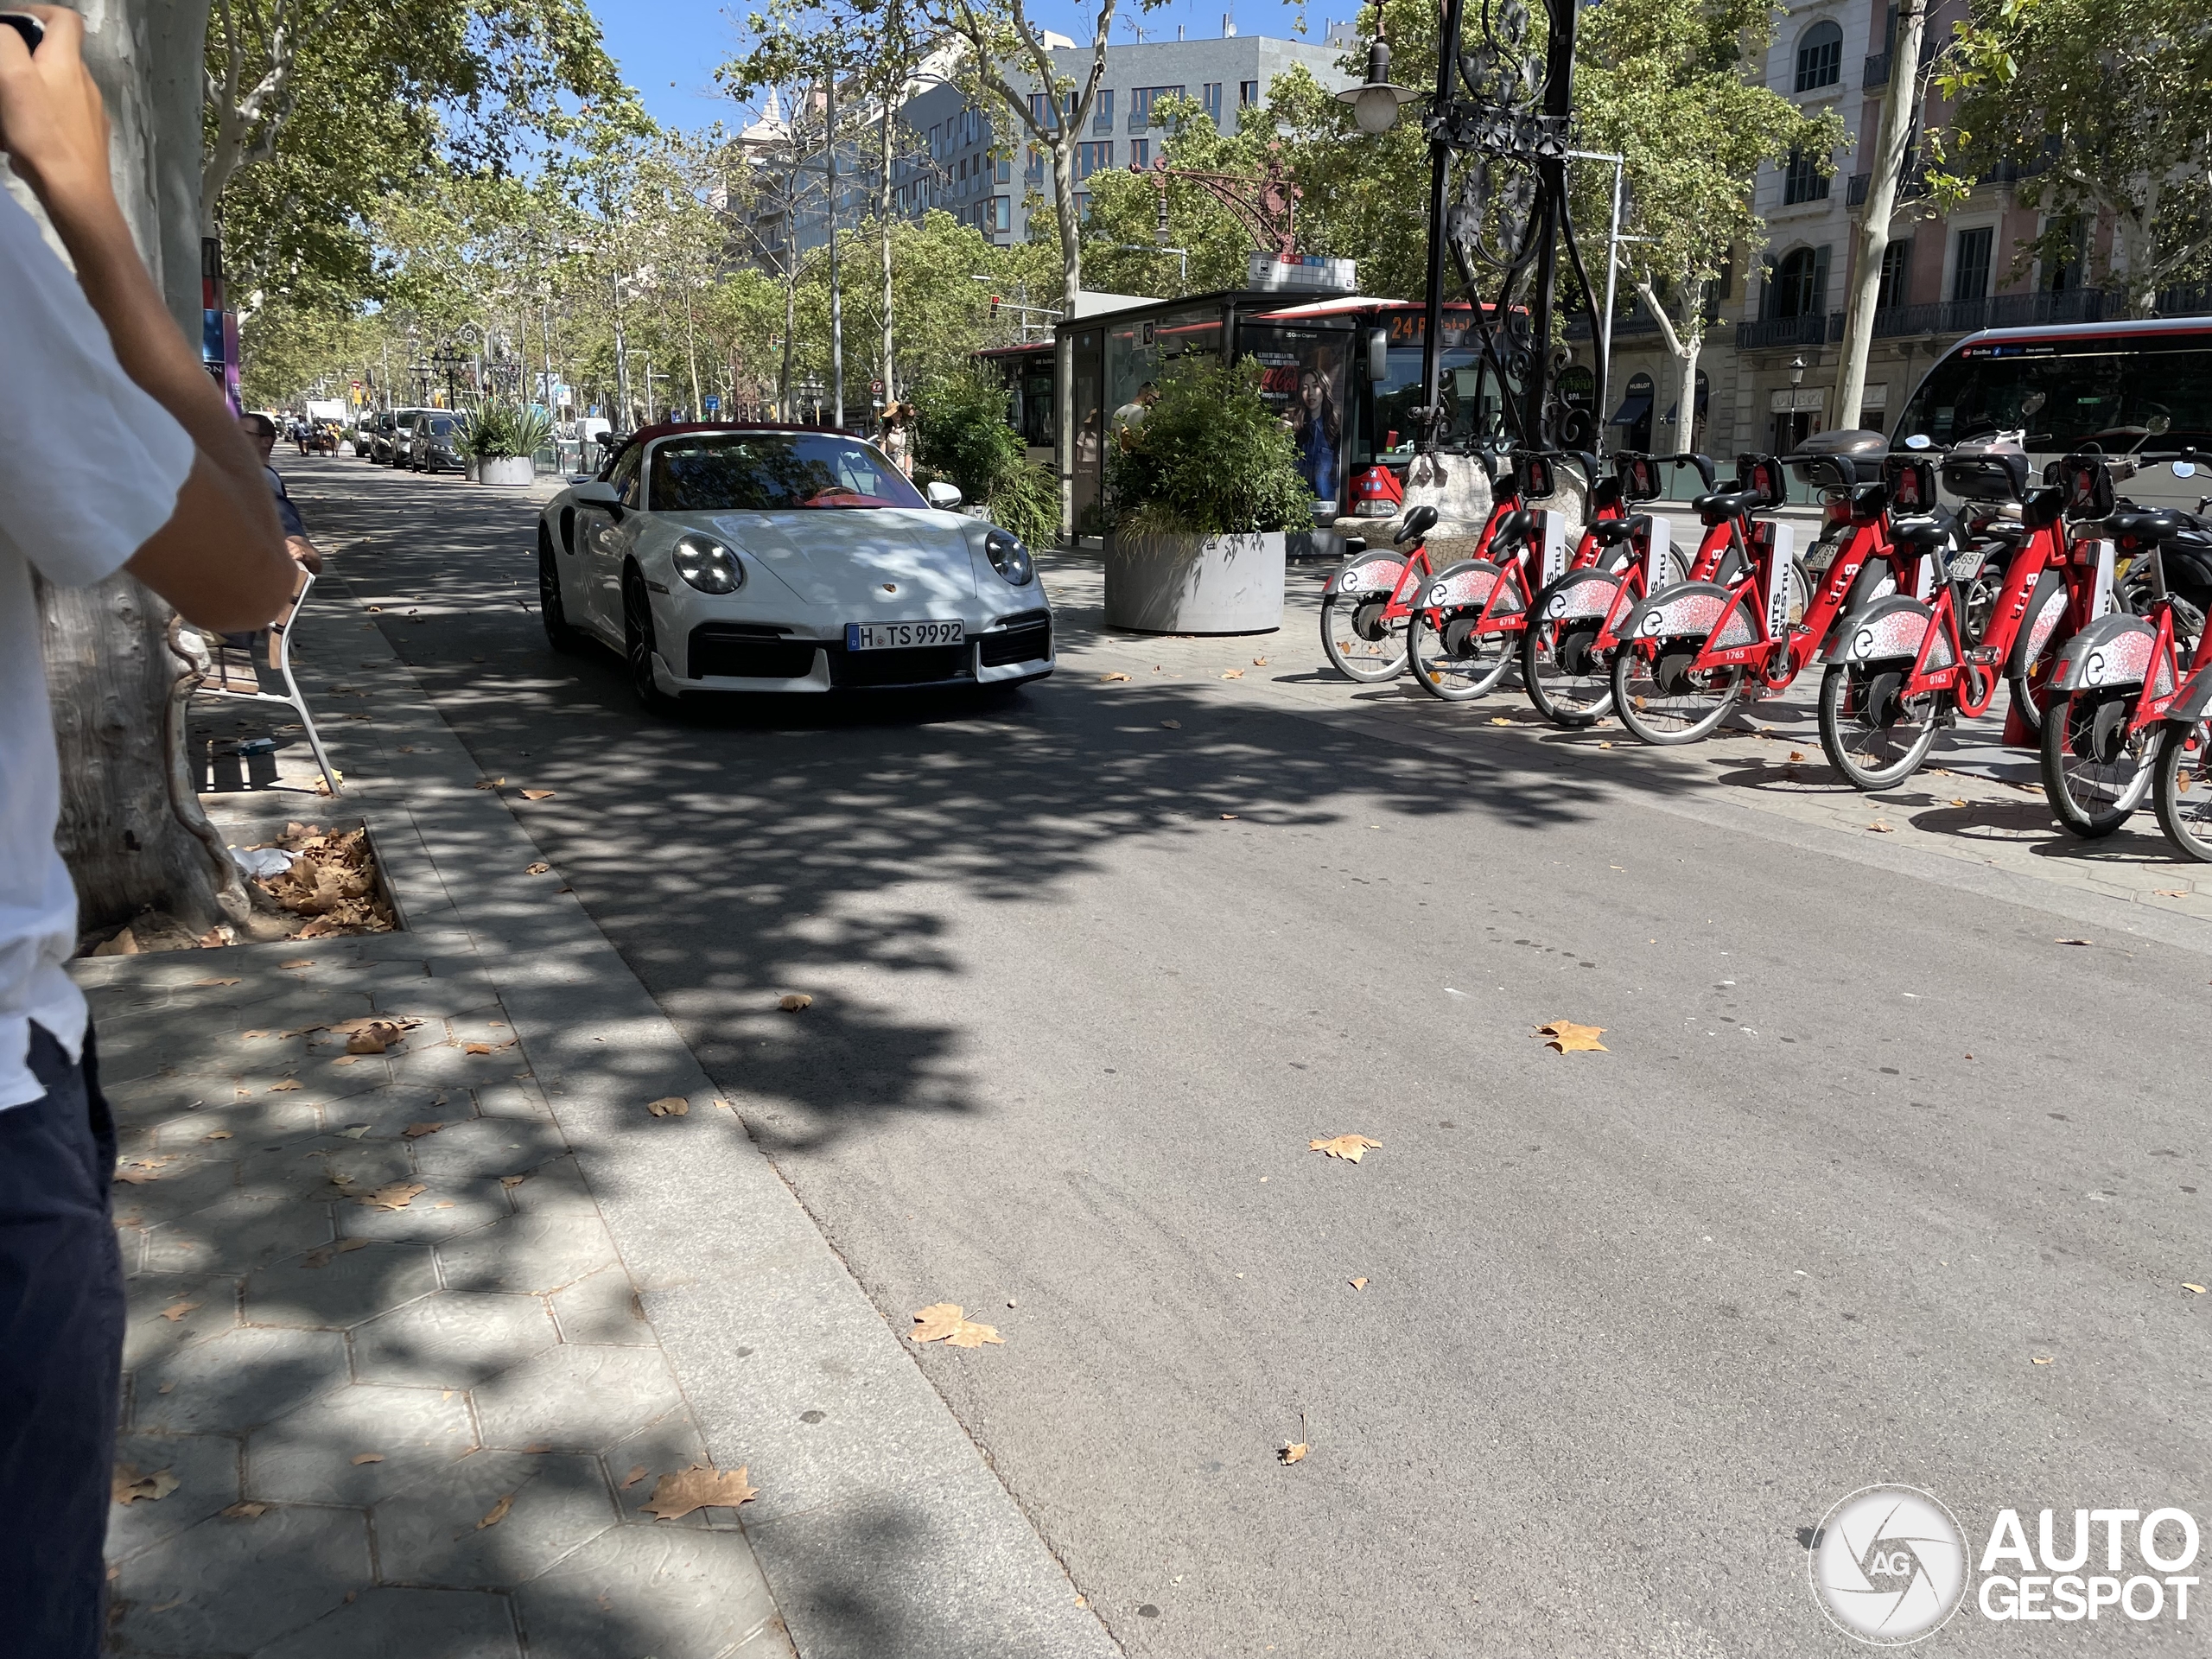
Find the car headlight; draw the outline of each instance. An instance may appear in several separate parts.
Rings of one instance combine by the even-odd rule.
[[[731,549],[709,537],[689,533],[677,540],[671,558],[677,575],[689,585],[705,594],[723,594],[734,592],[744,583],[743,566]]]
[[[1012,587],[1020,588],[1027,586],[1033,578],[1033,564],[1030,552],[1017,537],[1003,529],[993,529],[985,539],[986,552],[995,569]]]

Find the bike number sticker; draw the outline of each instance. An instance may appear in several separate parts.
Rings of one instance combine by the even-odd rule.
[[[1565,573],[1567,563],[1567,551],[1564,519],[1555,510],[1542,512],[1541,575],[1537,585],[1539,588],[1548,586]]]
[[[2116,556],[2116,543],[2109,539],[2098,539],[2094,543],[2096,553],[2094,591],[2092,605],[2092,620],[2107,614],[2114,609],[2113,577]]]

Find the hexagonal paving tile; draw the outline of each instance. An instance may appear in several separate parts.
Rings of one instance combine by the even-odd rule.
[[[316,1200],[252,1198],[241,1195],[227,1198],[185,1217],[148,1227],[143,1264],[149,1271],[180,1274],[217,1270],[243,1274],[276,1259],[331,1242],[334,1235],[327,1205]]]
[[[512,1197],[518,1211],[532,1214],[597,1213],[597,1204],[586,1184],[574,1155],[564,1155],[545,1160],[530,1170],[526,1180],[512,1189]]]
[[[245,1440],[244,1491],[257,1501],[369,1504],[434,1474],[474,1449],[477,1444],[466,1397],[461,1390],[355,1383],[327,1393],[252,1432]],[[381,1460],[358,1464],[354,1459],[372,1453]]]
[[[356,1375],[363,1381],[454,1388],[473,1388],[556,1343],[558,1336],[544,1304],[538,1298],[443,1290],[359,1327],[353,1336]]]
[[[249,1324],[344,1328],[357,1325],[440,1288],[434,1254],[428,1245],[365,1243],[353,1250],[327,1245],[260,1269],[248,1278],[245,1289],[245,1319]]]
[[[123,1563],[112,1590],[121,1611],[118,1630],[121,1649],[178,1656],[241,1653],[253,1649],[341,1605],[347,1592],[365,1590],[372,1578],[367,1518],[361,1510],[286,1506],[249,1519],[218,1515]]]
[[[618,1262],[569,1284],[552,1295],[550,1301],[564,1340],[572,1343],[633,1344],[655,1343],[658,1338],[644,1313],[627,1271]]]
[[[315,1134],[320,1127],[317,1109],[294,1092],[264,1094],[245,1100],[213,1100],[203,1108],[167,1117],[156,1126],[156,1140],[163,1151],[191,1151],[203,1157],[239,1158],[245,1151],[275,1141]],[[211,1141],[208,1135],[227,1132],[229,1140]]]
[[[608,1654],[652,1654],[658,1659],[717,1659],[749,1640],[748,1659],[794,1652],[745,1536],[734,1531],[678,1530],[671,1527],[658,1531],[625,1527],[602,1534],[518,1590],[517,1600],[531,1636],[532,1659],[604,1659]]]
[[[530,1578],[617,1521],[597,1459],[572,1455],[486,1452],[475,1453],[374,1507],[372,1513],[383,1573],[387,1579],[414,1584],[466,1588],[507,1586]]]
[[[475,1390],[478,1418],[486,1446],[518,1448],[537,1443],[561,1448],[594,1452],[629,1435],[681,1405],[681,1395],[666,1362],[658,1347],[581,1346],[565,1344],[537,1355]]]
[[[496,1592],[422,1589],[379,1586],[365,1591],[355,1602],[339,1607],[311,1624],[256,1651],[254,1659],[496,1659],[519,1652],[508,1598]]]
[[[442,1131],[419,1139],[414,1147],[418,1169],[442,1177],[499,1176],[529,1170],[566,1150],[551,1125],[490,1118],[474,1118],[456,1114]]]
[[[446,1283],[455,1288],[504,1291],[524,1294],[550,1294],[618,1261],[611,1237],[596,1215],[556,1214],[513,1217],[437,1247]]]
[[[117,1440],[115,1464],[134,1467],[142,1477],[168,1470],[178,1484],[164,1498],[111,1504],[105,1548],[107,1560],[118,1562],[185,1531],[238,1500],[238,1440],[227,1436],[123,1434]]]
[[[315,1395],[348,1382],[345,1336],[336,1332],[244,1327],[199,1342],[145,1365],[134,1375],[132,1421],[139,1430],[173,1433],[238,1432],[279,1417]],[[163,1395],[161,1385],[172,1382],[175,1388]]]
[[[276,1196],[295,1193],[334,1198],[413,1177],[414,1169],[410,1150],[404,1142],[368,1143],[341,1135],[319,1134],[283,1143],[268,1143],[251,1148],[239,1160],[240,1190]]]
[[[213,1336],[238,1325],[238,1281],[230,1275],[141,1275],[127,1281],[124,1364],[129,1370],[197,1340]]]
[[[180,1217],[219,1202],[235,1192],[238,1166],[228,1159],[201,1159],[192,1154],[156,1151],[143,1161],[120,1165],[115,1192],[140,1213],[145,1224],[155,1225]],[[140,1180],[123,1179],[124,1176],[144,1177]]]

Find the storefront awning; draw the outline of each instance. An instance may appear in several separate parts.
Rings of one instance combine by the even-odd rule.
[[[1619,426],[1632,426],[1648,416],[1654,400],[1649,393],[1629,396],[1611,418],[1607,424]]]

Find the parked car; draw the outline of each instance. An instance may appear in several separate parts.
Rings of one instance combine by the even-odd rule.
[[[426,411],[418,416],[411,429],[408,465],[415,471],[434,474],[442,471],[465,471],[466,464],[456,447],[461,424],[460,417],[448,411]]]
[[[404,467],[411,465],[411,446],[416,421],[439,412],[428,408],[403,408],[394,412],[389,464],[395,467]]]
[[[1051,608],[1028,550],[1006,529],[954,512],[961,495],[950,484],[932,483],[926,499],[876,448],[838,432],[707,424],[647,426],[624,441],[594,478],[572,484],[543,510],[538,536],[542,620],[551,644],[564,650],[594,639],[624,653],[634,692],[647,708],[664,710],[683,694],[1014,685],[1049,675],[1054,665]]]
[[[372,463],[390,464],[392,442],[396,426],[396,416],[391,411],[386,410],[374,414],[367,423],[367,434],[371,445],[365,453]]]

